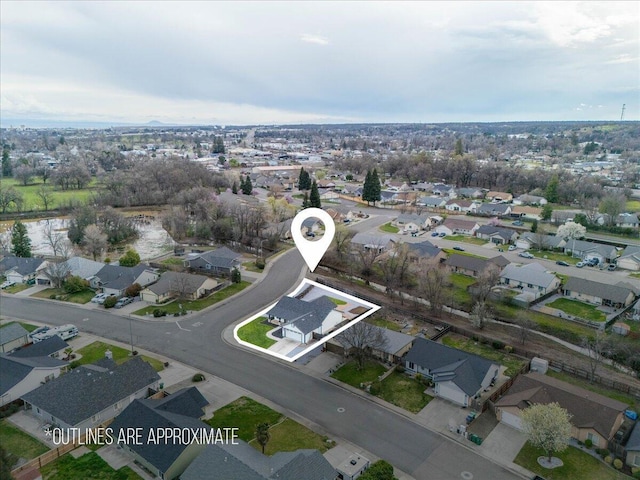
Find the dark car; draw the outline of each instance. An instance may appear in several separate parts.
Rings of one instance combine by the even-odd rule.
[[[517,226],[522,226],[525,224],[521,221],[514,221],[512,224],[512,225]]]
[[[459,251],[465,251],[463,247],[458,246],[454,246],[453,249]]]
[[[610,264],[607,268],[608,271],[612,271],[616,270],[617,266],[616,264]]]
[[[558,260],[560,261],[556,261],[556,264],[562,266],[570,266],[570,264],[564,261]]]

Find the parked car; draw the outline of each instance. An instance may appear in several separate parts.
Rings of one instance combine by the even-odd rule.
[[[465,251],[463,247],[459,246],[454,246],[453,249],[459,251]]]
[[[519,220],[517,221],[515,221],[511,224],[514,226],[523,226],[524,224],[525,223]]]
[[[104,293],[100,293],[96,295],[91,299],[91,303],[100,303],[101,299],[102,301],[108,296]]]
[[[446,233],[445,232],[441,232],[439,235],[439,237],[445,237],[446,235]]]
[[[438,232],[435,232],[435,231],[431,233],[432,238],[433,237],[437,237],[438,236]]]
[[[121,297],[116,303],[114,307],[117,308],[121,308],[133,302],[134,301],[133,297]]]
[[[116,296],[112,294],[110,295],[106,295],[100,299],[99,299],[97,303],[100,305],[103,305],[108,297],[114,296]]]
[[[536,258],[531,253],[527,252],[522,252],[518,254],[521,257],[529,259]]]
[[[28,334],[28,337],[31,338],[39,334],[47,332],[47,331],[51,328],[47,326],[43,326],[34,330]]]
[[[576,264],[577,269],[578,268],[583,268],[585,266],[585,262],[583,262],[581,261]]]
[[[313,232],[306,232],[306,236],[309,237],[313,238],[317,235]]]
[[[558,265],[567,267],[571,265],[567,262],[560,260],[558,261],[556,261],[557,266]]]
[[[508,248],[508,251],[513,251],[517,249],[518,248],[514,245],[510,245]]]
[[[599,259],[597,258],[590,258],[592,259],[588,260],[588,264],[591,266],[595,266],[599,264]]]
[[[610,264],[607,268],[608,271],[612,271],[616,270],[617,266],[616,264]]]
[[[15,283],[15,282],[10,281],[6,280],[8,281],[3,282],[0,286],[1,289],[5,289],[10,287],[16,284]]]

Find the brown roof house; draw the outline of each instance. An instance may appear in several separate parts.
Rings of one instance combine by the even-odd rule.
[[[571,414],[572,432],[572,437],[583,442],[589,439],[595,447],[606,448],[608,442],[615,434],[623,423],[624,412],[628,405],[619,401],[606,397],[559,380],[535,372],[518,376],[506,395],[501,398],[495,403],[497,420],[518,429],[523,429],[520,415],[523,410],[534,404],[545,404],[556,402]]]
[[[439,233],[444,233],[448,235],[458,234],[469,235],[473,236],[480,227],[478,223],[474,221],[470,220],[464,220],[451,218],[447,218],[443,223],[443,224],[435,228],[434,230]]]
[[[452,273],[458,273],[474,277],[476,277],[486,269],[490,265],[494,265],[500,270],[511,263],[504,257],[500,255],[489,259],[484,259],[465,255],[453,254],[444,262]]]

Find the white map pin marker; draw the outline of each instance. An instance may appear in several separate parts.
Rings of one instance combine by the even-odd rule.
[[[292,221],[291,228],[291,234],[299,251],[310,269],[313,272],[329,247],[335,235],[335,225],[333,220],[329,214],[323,210],[318,208],[307,208],[298,213]],[[317,218],[323,223],[325,229],[322,238],[316,241],[310,241],[305,238],[301,231],[303,222],[309,218]]]

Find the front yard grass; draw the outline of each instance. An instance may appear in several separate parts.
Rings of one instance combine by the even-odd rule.
[[[222,289],[212,294],[205,298],[191,301],[174,301],[170,303],[162,305],[150,305],[134,312],[132,314],[143,316],[150,314],[157,309],[165,311],[169,315],[181,312],[180,305],[182,305],[183,310],[194,311],[198,311],[208,307],[238,293],[250,285],[250,282],[242,281],[239,283],[233,283]]]
[[[57,300],[80,304],[87,304],[96,294],[93,290],[87,289],[80,292],[69,294],[60,288],[49,288],[35,293],[31,295],[33,297],[50,299],[52,295],[61,296],[55,300]]]
[[[300,449],[316,449],[323,453],[327,451],[328,447],[328,438],[320,435],[289,418],[285,418],[282,422],[272,426],[269,430],[270,438],[266,446],[265,451],[265,455],[272,455],[278,452],[288,452]],[[261,452],[262,448],[255,439],[248,443]]]
[[[445,237],[448,240],[456,241],[477,245],[484,245],[489,242],[486,240],[475,237],[468,236],[462,235],[453,235]]]
[[[394,234],[399,232],[399,228],[394,226],[389,222],[379,227],[381,231]]]
[[[116,471],[111,467],[95,452],[90,452],[76,459],[69,454],[64,455],[58,459],[44,466],[40,469],[43,480],[143,480],[131,468],[126,466]]]
[[[377,362],[373,361],[366,361],[362,370],[358,370],[357,361],[351,361],[341,367],[330,376],[335,379],[348,384],[359,389],[362,382],[363,383],[376,381],[386,370],[384,366]]]
[[[29,460],[35,458],[48,451],[50,448],[45,445],[25,432],[9,423],[8,421],[4,419],[0,421],[0,443],[8,453],[15,457],[16,462],[20,457]]]
[[[245,270],[257,273],[262,273],[264,272],[264,268],[260,269],[262,268],[257,267],[255,261],[250,261],[242,263],[242,265],[245,269]]]
[[[579,301],[565,298],[559,298],[550,303],[547,304],[547,306],[561,310],[566,313],[573,316],[584,319],[598,322],[602,322],[606,320],[606,317],[604,313],[596,309],[596,307]]]
[[[564,452],[554,454],[554,456],[560,458],[564,464],[562,467],[555,468],[551,470],[544,468],[538,464],[537,458],[546,454],[542,449],[534,447],[527,442],[523,447],[514,460],[515,463],[549,480],[582,480],[587,479],[610,480],[615,480],[621,478],[629,478],[586,453],[576,448],[570,446]]]
[[[96,341],[76,351],[76,353],[82,355],[80,359],[73,362],[76,365],[81,365],[93,363],[98,360],[105,357],[105,352],[107,349],[111,351],[113,355],[113,359],[116,364],[121,364],[132,358],[129,350],[113,345],[98,341]],[[164,366],[162,362],[156,359],[142,355],[141,357],[146,361],[151,364],[154,369],[158,372],[163,370]]]
[[[537,258],[546,259],[554,262],[559,260],[564,261],[572,265],[574,265],[580,261],[580,259],[558,252],[544,251],[546,250],[539,251],[534,249],[530,249],[527,251]]]
[[[29,288],[33,285],[28,285],[24,283],[17,283],[3,290],[7,293],[14,294],[25,290]]]
[[[464,251],[454,250],[456,249],[450,248],[443,248],[442,250],[449,255],[455,254],[459,255],[463,255],[471,257],[478,258],[485,260],[489,257],[487,257],[478,255]]]
[[[328,297],[336,306],[345,305],[347,304],[347,302],[343,300],[332,297]]]
[[[496,362],[507,367],[504,374],[511,377],[525,365],[526,361],[508,354],[501,350],[497,350],[488,345],[477,342],[471,339],[454,334],[448,334],[441,340],[444,345],[468,352]]]
[[[388,402],[413,413],[418,413],[434,398],[424,393],[426,386],[416,379],[399,372],[394,371],[381,382],[375,382],[371,387],[371,393]]]
[[[378,317],[373,318],[369,316],[365,321],[379,327],[388,329],[397,332],[401,331],[401,327],[397,323]]]
[[[184,266],[184,261],[182,258],[176,257],[170,257],[161,261],[160,263],[164,265],[173,266]]]
[[[265,317],[260,317],[241,327],[238,331],[238,337],[244,341],[258,346],[267,349],[277,342],[265,335],[276,327],[272,325],[268,325],[263,323],[266,319]]]

